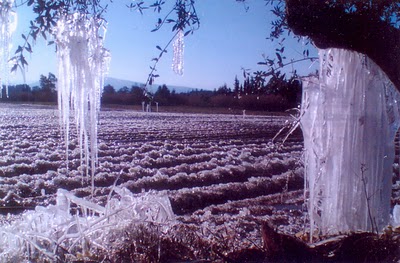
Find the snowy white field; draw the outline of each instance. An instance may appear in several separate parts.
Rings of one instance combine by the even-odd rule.
[[[99,163],[95,178],[96,196],[106,195],[107,187],[112,186],[119,173],[121,175],[117,184],[125,186],[134,192],[153,190],[168,191],[173,201],[180,202],[176,212],[181,215],[204,207],[208,202],[191,202],[190,207],[186,207],[181,197],[188,189],[191,194],[198,192],[203,196],[213,196],[208,204],[225,203],[217,198],[216,190],[240,188],[240,196],[230,196],[230,200],[240,199],[259,195],[254,191],[257,184],[262,194],[262,185],[272,177],[289,172],[301,173],[300,160],[302,145],[299,136],[294,135],[283,145],[271,143],[271,139],[283,125],[286,117],[245,116],[185,114],[170,114],[160,113],[146,114],[129,111],[101,111],[99,128]],[[1,155],[0,164],[1,186],[0,195],[3,206],[32,206],[52,196],[59,187],[73,191],[79,196],[87,196],[91,192],[84,175],[85,167],[80,165],[78,142],[74,137],[73,126],[69,146],[69,172],[66,168],[66,158],[64,142],[60,137],[58,122],[58,113],[55,107],[47,106],[19,105],[2,105],[0,107],[0,143]]]
[[[260,221],[268,221],[284,232],[294,234],[303,230],[307,225],[303,203],[302,135],[298,130],[283,144],[271,142],[274,136],[289,117],[265,116],[237,116],[233,115],[145,113],[121,110],[105,110],[100,113],[99,134],[99,162],[95,178],[94,202],[105,206],[112,184],[127,188],[134,193],[153,191],[164,193],[168,196],[181,228],[192,231],[211,244],[217,244],[215,250],[226,253],[254,247],[261,247]],[[86,168],[81,166],[78,146],[73,127],[68,148],[69,153],[68,170],[66,162],[65,145],[60,136],[58,113],[56,107],[50,106],[0,104],[0,211],[4,215],[9,212],[16,213],[33,208],[38,205],[55,204],[57,188],[65,189],[79,197],[90,198],[90,182],[82,173]],[[197,257],[212,257],[198,253]],[[216,258],[219,252],[214,252]]]

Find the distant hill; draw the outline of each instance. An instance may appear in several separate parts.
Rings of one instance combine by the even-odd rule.
[[[144,85],[144,83],[127,80],[124,80],[110,77],[106,77],[105,80],[105,85],[109,85],[114,86],[115,90],[119,90],[125,86],[129,88],[131,88],[131,86],[138,86],[140,87]],[[168,88],[170,91],[175,90],[177,94],[178,93],[186,93],[195,90],[194,88],[179,86],[174,86],[166,84]],[[163,85],[161,84],[156,84],[154,85],[148,86],[151,92],[155,92],[160,85]]]
[[[104,85],[109,85],[113,86],[117,91],[125,86],[129,88],[129,89],[133,86],[138,86],[140,87],[144,85],[144,83],[128,80],[119,79],[111,77],[106,77],[105,80]],[[174,86],[166,84],[168,88],[170,91],[175,90],[177,94],[178,93],[186,93],[195,90],[194,88],[179,86]],[[152,85],[148,87],[151,92],[155,92],[160,85],[163,85],[161,84],[156,84],[158,85]],[[39,81],[35,82],[27,84],[31,87],[38,86],[39,86]]]

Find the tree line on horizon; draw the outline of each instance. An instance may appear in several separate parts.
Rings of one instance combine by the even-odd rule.
[[[182,106],[205,107],[219,107],[244,110],[283,111],[298,106],[301,100],[301,84],[296,78],[286,79],[284,75],[273,76],[266,84],[251,77],[247,76],[241,84],[236,76],[232,87],[228,87],[226,83],[213,91],[207,90],[194,90],[184,93],[178,93],[174,90],[170,90],[165,84],[159,86],[156,91],[152,93],[139,86],[124,87],[118,90],[110,85],[106,85],[103,90],[103,94],[101,100],[102,104],[138,105],[147,104],[157,104],[160,106]],[[8,88],[8,97],[4,88],[1,101],[6,102],[36,102],[57,103],[57,89],[56,91],[57,77],[53,74],[49,72],[48,76],[40,75],[39,86],[30,87],[28,84],[10,85]]]

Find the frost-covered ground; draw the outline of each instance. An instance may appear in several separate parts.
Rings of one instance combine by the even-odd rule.
[[[302,141],[301,132],[297,131],[283,144],[271,142],[273,137],[290,117],[278,116],[247,116],[219,115],[148,113],[120,110],[105,110],[100,113],[99,134],[99,163],[94,180],[94,202],[104,206],[115,180],[117,186],[124,187],[135,193],[156,191],[168,195],[181,229],[194,232],[219,248],[212,249],[225,254],[241,249],[261,246],[260,221],[269,221],[281,231],[292,234],[302,231],[306,225],[303,206],[303,194]],[[78,143],[72,132],[68,146],[69,158],[67,171],[65,146],[60,133],[57,107],[49,106],[0,104],[0,212],[4,215],[10,212],[15,214],[38,205],[55,204],[57,188],[66,189],[78,197],[90,198],[91,191],[90,180],[83,174],[87,167],[81,165]]]

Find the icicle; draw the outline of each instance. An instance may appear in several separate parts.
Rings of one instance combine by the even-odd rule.
[[[337,49],[319,50],[321,65],[319,78],[308,78],[303,81],[302,117],[301,122],[304,137],[306,180],[306,190],[309,196],[308,207],[312,234],[315,226],[322,234],[335,234],[341,232],[362,230],[367,231],[380,231],[389,221],[392,171],[392,166],[394,158],[394,137],[399,125],[399,95],[395,88],[376,64],[364,55],[349,51]]]
[[[8,89],[10,69],[10,64],[9,60],[11,47],[12,47],[11,42],[11,37],[17,26],[17,14],[12,10],[12,6],[15,0],[2,0],[0,3],[0,69],[1,73],[0,80],[0,99],[3,95],[3,84],[6,90],[6,95],[8,98]]]
[[[76,14],[61,17],[58,22],[55,31],[55,35],[57,46],[58,68],[58,102],[60,113],[60,120],[64,133],[66,145],[66,149],[68,152],[69,127],[70,111],[73,110],[77,129],[77,132],[81,155],[81,166],[86,164],[86,174],[89,175],[89,165],[91,170],[92,186],[94,177],[97,160],[97,120],[100,107],[100,100],[104,83],[104,74],[108,71],[108,67],[110,56],[108,51],[103,46],[105,31],[105,26],[102,20],[95,18],[90,18],[85,15],[74,13]]]
[[[173,44],[173,62],[172,66],[173,70],[176,74],[183,75],[184,65],[184,34],[182,30],[179,30],[177,34],[176,38]]]

